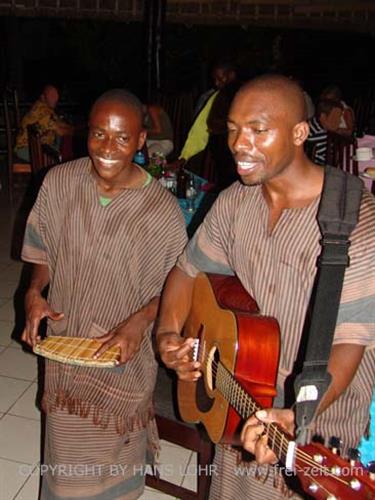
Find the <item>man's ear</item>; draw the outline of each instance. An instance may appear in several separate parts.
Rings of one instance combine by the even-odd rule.
[[[293,129],[293,141],[296,146],[300,146],[304,143],[308,136],[309,132],[309,127],[308,122],[304,121],[296,124]]]
[[[138,150],[142,149],[143,145],[144,146],[147,136],[147,131],[143,129],[140,133],[138,141]]]

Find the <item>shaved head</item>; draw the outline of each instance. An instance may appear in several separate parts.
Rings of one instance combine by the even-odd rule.
[[[267,93],[270,97],[275,98],[278,110],[282,113],[286,113],[292,121],[293,125],[307,120],[307,113],[305,101],[302,89],[298,83],[282,75],[272,74],[267,74],[255,78],[242,86],[237,95],[239,96],[252,91]]]
[[[104,93],[96,100],[91,109],[90,116],[96,108],[104,103],[117,103],[122,105],[125,107],[130,107],[135,111],[139,118],[142,124],[144,115],[143,107],[141,102],[135,95],[130,92],[123,89],[113,89]]]

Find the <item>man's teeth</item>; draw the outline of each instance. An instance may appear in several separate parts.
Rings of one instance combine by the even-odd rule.
[[[243,170],[249,170],[255,167],[256,163],[257,162],[240,161],[238,163],[239,168]]]
[[[98,158],[99,160],[100,161],[106,164],[110,164],[108,165],[115,163],[115,160],[111,160],[102,158]]]

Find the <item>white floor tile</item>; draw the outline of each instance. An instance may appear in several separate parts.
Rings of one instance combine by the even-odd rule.
[[[160,473],[160,477],[174,484],[181,485],[184,478],[184,472],[189,461],[192,452],[184,448],[175,445],[171,446],[168,442],[163,442],[162,444],[159,463],[160,463],[159,471]]]
[[[9,301],[10,297],[4,297],[0,296],[0,309],[3,306]]]
[[[25,264],[22,261],[18,260],[10,259],[9,269],[13,270],[17,273],[21,272]]]
[[[37,463],[40,458],[40,423],[37,421],[6,414],[0,421],[0,458],[17,461],[24,463],[31,464]]]
[[[1,272],[2,273],[9,267],[10,263],[8,263],[0,262],[0,276],[2,275]],[[0,252],[0,257],[1,255],[1,251]],[[0,228],[1,230],[1,226]],[[0,249],[1,250],[1,247]]]
[[[11,415],[21,416],[27,418],[38,420],[40,419],[40,411],[36,405],[36,399],[38,388],[38,383],[33,383],[26,391],[18,400],[7,412]]]
[[[23,342],[15,340],[12,340],[9,346],[10,347],[17,349],[22,350],[25,345]]]
[[[140,498],[143,500],[173,500],[176,498],[151,488],[146,487],[144,493]]]
[[[38,496],[40,476],[39,472],[37,467],[32,473],[23,486],[21,490],[13,500],[37,500]]]
[[[9,346],[12,342],[11,335],[14,328],[14,322],[2,321],[0,321],[0,345],[5,346]]]
[[[37,359],[36,355],[24,351],[17,348],[8,347],[0,353],[0,375],[32,381],[37,377]]]
[[[14,322],[15,318],[15,312],[14,308],[13,299],[9,298],[0,308],[0,319],[1,321]]]
[[[27,480],[28,476],[29,465],[20,463],[13,462],[2,459],[0,459],[0,500],[12,500],[22,487]],[[33,497],[29,497],[29,500],[36,500],[37,496]]]
[[[7,412],[17,401],[20,397],[30,385],[29,381],[20,380],[2,376],[0,376],[0,412]]]
[[[15,285],[17,285],[19,281],[22,270],[22,266],[20,266],[16,264],[11,264],[2,271],[1,276],[2,282],[5,282],[12,283]]]
[[[11,299],[13,299],[17,286],[17,284],[13,282],[5,281],[1,280],[0,285],[0,299],[4,301]],[[0,277],[1,275],[1,270],[0,272]]]

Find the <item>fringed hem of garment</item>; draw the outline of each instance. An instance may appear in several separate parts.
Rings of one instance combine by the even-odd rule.
[[[147,433],[148,447],[149,453],[151,456],[151,460],[150,458],[151,463],[157,467],[159,466],[160,455],[161,449],[158,430],[155,418],[151,418],[148,423],[147,428]]]
[[[110,414],[102,408],[95,406],[93,403],[76,398],[71,397],[66,393],[62,391],[54,395],[45,393],[42,399],[42,407],[47,415],[57,410],[67,410],[69,414],[73,414],[86,419],[92,411],[92,420],[95,425],[100,427],[106,429],[111,422],[114,422],[116,431],[120,436],[146,427],[155,415],[153,406],[148,407],[144,412],[129,416],[122,416]],[[157,453],[158,447],[151,441]],[[150,432],[153,440],[155,431]]]
[[[255,468],[253,477],[264,484],[267,480],[271,472],[273,476],[273,487],[278,491],[286,498],[290,498],[295,494],[287,485],[284,480],[281,468],[277,465],[263,465],[259,464],[254,460],[252,461],[244,460],[243,455],[243,449],[235,448],[230,445],[222,445],[225,450],[236,455],[236,465],[241,466],[245,468],[251,467]]]

